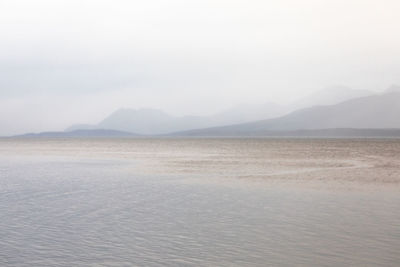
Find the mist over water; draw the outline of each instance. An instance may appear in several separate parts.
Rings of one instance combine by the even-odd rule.
[[[381,92],[393,84],[400,84],[400,55],[398,51],[400,40],[398,33],[400,3],[396,0],[328,0],[324,1],[300,0],[204,0],[200,1],[162,0],[135,1],[117,0],[35,0],[3,0],[0,5],[0,136],[9,136],[30,132],[61,131],[75,124],[97,124],[116,110],[123,108],[151,108],[161,110],[174,116],[196,115],[207,116],[245,105],[255,106],[270,103],[291,107],[309,106],[310,102],[303,99],[328,88],[329,101],[311,101],[312,106],[354,96],[354,90]],[[276,117],[276,113],[261,112],[261,119]],[[349,88],[351,92],[336,94],[338,88]]]
[[[300,266],[399,266],[400,231],[399,160],[400,145],[398,140],[356,140],[254,139],[28,139],[22,140],[2,139],[0,146],[0,266]]]
[[[127,1],[123,0],[1,0],[0,5],[0,267],[195,266],[400,266],[400,33],[400,0],[302,0],[204,0],[198,1],[168,0]]]

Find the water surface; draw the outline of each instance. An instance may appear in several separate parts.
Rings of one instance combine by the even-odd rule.
[[[396,140],[221,139],[48,139],[5,139],[0,141],[0,266],[400,266],[400,220],[399,168],[400,142]]]

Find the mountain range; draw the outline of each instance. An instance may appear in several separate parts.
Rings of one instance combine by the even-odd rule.
[[[367,90],[360,90],[354,89],[344,86],[332,86],[334,87],[329,87],[319,91],[313,93],[297,101],[292,104],[293,111],[299,109],[310,107],[316,105],[332,105],[340,103],[351,99],[369,96],[375,94],[371,91]]]
[[[355,90],[345,87],[339,87],[329,88],[316,93],[289,106],[283,106],[272,103],[267,103],[260,105],[243,105],[209,116],[173,116],[156,109],[119,109],[97,124],[93,125],[74,125],[62,132],[52,132],[22,135],[31,137],[128,137],[142,135],[199,136],[400,136],[400,105],[400,86],[393,86],[382,93],[378,94],[363,90]]]
[[[342,86],[336,86],[319,91],[304,98],[290,105],[280,105],[270,102],[257,105],[240,105],[209,116],[173,116],[157,109],[120,109],[114,112],[97,124],[93,125],[73,125],[65,130],[70,131],[81,129],[110,129],[136,133],[144,135],[157,135],[194,129],[205,128],[238,124],[280,117],[297,109],[315,105],[317,104],[321,105],[334,104],[353,98],[360,97],[373,94],[372,92],[363,90],[356,90]]]
[[[92,138],[111,138],[115,137],[119,138],[126,137],[136,137],[139,135],[131,133],[113,130],[101,129],[81,129],[79,130],[68,131],[58,132],[51,132],[33,133],[29,133],[17,136],[17,137],[26,138],[82,138],[89,137]]]
[[[355,129],[387,129],[400,128],[400,91],[389,91],[382,94],[369,96],[348,100],[335,105],[317,106],[297,110],[284,116],[277,118],[227,126],[193,130],[177,133],[177,135],[216,136],[266,135],[270,135],[274,133],[295,131],[302,130],[334,129],[352,128]]]
[[[144,108],[140,109],[120,109],[114,112],[96,125],[87,125],[83,124],[73,125],[65,130],[70,131],[81,129],[111,129],[121,131],[132,132],[144,135],[155,135],[198,128],[204,128],[216,126],[234,124],[274,117],[284,114],[284,108],[274,103],[267,103],[260,105],[241,105],[210,116],[173,116],[157,109]]]

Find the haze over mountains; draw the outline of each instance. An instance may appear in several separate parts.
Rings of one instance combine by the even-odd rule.
[[[77,130],[60,132],[50,132],[34,133],[30,133],[18,136],[18,137],[37,138],[42,138],[40,137],[46,138],[50,137],[67,138],[83,138],[87,137],[94,138],[109,138],[114,137],[118,138],[125,137],[134,137],[138,135],[132,133],[119,131],[115,130],[99,129],[81,129]]]
[[[309,107],[316,105],[332,105],[340,103],[350,99],[368,96],[373,94],[373,92],[368,90],[360,90],[352,89],[348,87],[344,86],[335,86],[333,87],[326,88],[323,90],[321,90],[314,93],[293,103],[293,109],[299,109]]]
[[[67,137],[80,136],[129,136],[131,132],[137,135],[163,135],[167,134],[188,136],[205,136],[276,135],[287,136],[296,135],[300,136],[327,135],[380,135],[385,136],[393,134],[397,135],[398,131],[385,132],[379,131],[360,132],[348,129],[389,129],[400,128],[400,86],[393,86],[382,93],[377,94],[364,90],[355,90],[342,86],[330,88],[320,91],[289,106],[283,106],[272,103],[267,103],[260,105],[243,105],[209,116],[173,116],[156,109],[120,109],[114,112],[99,123],[94,125],[74,125],[65,130],[65,135],[52,132],[29,136],[63,136]],[[329,131],[319,131],[324,129],[330,129]],[[342,129],[333,131],[332,129]]]
[[[234,124],[274,117],[284,114],[286,108],[273,103],[268,103],[260,105],[241,105],[219,113],[209,116],[172,116],[160,110],[147,108],[137,109],[120,109],[116,111],[96,125],[75,125],[70,127],[65,131],[70,131],[80,129],[109,129],[132,132],[146,135],[161,134],[192,129]]]
[[[199,135],[216,136],[221,135],[225,136],[246,135],[271,135],[271,131],[277,133],[282,132],[304,130],[335,129],[351,128],[354,129],[383,129],[400,128],[400,91],[396,89],[388,91],[382,94],[369,96],[348,100],[335,105],[317,106],[298,110],[284,116],[278,118],[228,126],[188,131],[180,134],[185,135]]]
[[[274,118],[278,117],[300,108],[312,106],[317,104],[321,105],[334,104],[353,98],[360,97],[372,94],[372,92],[364,90],[354,90],[350,88],[342,86],[337,86],[322,90],[302,99],[291,105],[285,106],[269,102],[259,105],[245,105],[237,106],[213,115],[207,116],[183,116],[179,117],[170,115],[160,110],[154,109],[120,109],[116,111],[96,125],[74,125],[65,130],[70,131],[80,129],[110,129],[131,132],[146,135],[153,135],[169,133],[195,129],[229,125]]]

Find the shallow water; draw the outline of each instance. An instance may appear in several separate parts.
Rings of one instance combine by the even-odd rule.
[[[400,218],[399,169],[400,141],[396,140],[214,139],[138,139],[54,140],[5,139],[0,141],[0,266],[400,266]]]

